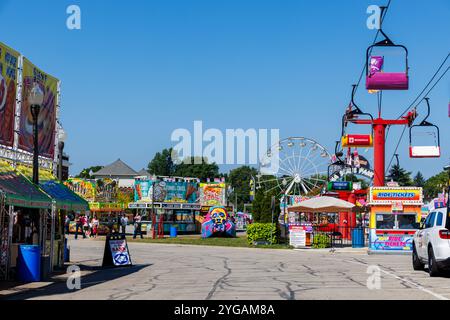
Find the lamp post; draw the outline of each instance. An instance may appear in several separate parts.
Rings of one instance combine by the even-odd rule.
[[[40,109],[44,99],[44,93],[38,83],[34,83],[32,88],[28,96],[28,103],[29,103],[33,120],[33,138],[34,142],[33,163],[33,183],[38,184],[39,182],[39,164],[38,159],[39,155],[38,134],[38,120]]]
[[[65,144],[65,140],[66,142],[67,135],[63,128],[61,126],[60,129],[58,132],[58,148],[59,154],[58,173],[58,178],[62,183],[63,179],[62,171],[63,163],[63,151]]]

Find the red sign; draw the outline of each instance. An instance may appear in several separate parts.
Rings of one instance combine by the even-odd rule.
[[[372,135],[351,134],[349,134],[342,137],[342,146],[345,147],[372,147],[373,143]]]

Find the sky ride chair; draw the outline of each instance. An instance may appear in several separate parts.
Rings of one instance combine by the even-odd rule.
[[[379,32],[386,38],[368,47],[366,51],[366,90],[408,90],[409,86],[408,68],[408,51],[406,46],[394,44],[384,32],[381,27],[381,21]],[[372,49],[378,47],[384,47],[382,48],[394,47],[402,49],[405,54],[405,72],[387,72],[383,71],[383,67],[385,58],[384,56],[371,56]]]
[[[369,113],[365,113],[358,107],[354,101],[354,97],[356,90],[356,85],[353,85],[351,100],[348,108],[342,118],[341,144],[343,148],[347,147],[362,148],[368,148],[373,147],[373,127],[371,126],[372,130],[370,134],[346,134],[346,128],[349,122],[356,123],[361,120],[361,116],[366,116],[370,118],[371,122],[373,122],[373,116]]]
[[[426,117],[422,120],[420,124],[410,126],[409,133],[409,140],[410,144],[409,148],[410,158],[438,158],[441,156],[439,127],[427,121],[430,114],[430,109],[429,98],[424,98],[427,104],[427,109],[428,111]],[[426,127],[431,129],[431,131],[425,133],[426,135],[430,135],[434,136],[434,145],[415,145],[413,142],[413,135],[418,135],[418,133],[414,133],[415,129],[420,128],[421,127]]]

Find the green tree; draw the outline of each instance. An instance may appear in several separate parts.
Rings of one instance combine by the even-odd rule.
[[[90,175],[91,171],[94,173],[98,171],[104,167],[102,166],[93,166],[86,168],[82,169],[80,173],[76,176],[76,178],[89,179],[94,179],[94,177]]]
[[[448,172],[444,171],[442,171],[442,172],[436,175],[431,177],[425,182],[424,187],[424,195],[425,199],[429,200],[434,198],[437,197],[438,193],[444,192],[447,187],[449,182],[449,176]]]
[[[175,171],[175,166],[174,162],[172,158],[172,148],[168,149],[165,149],[160,152],[157,152],[153,158],[148,165],[148,173],[161,176],[172,176]]]
[[[399,183],[400,186],[412,186],[413,182],[411,178],[411,172],[406,171],[405,169],[395,164],[396,165],[393,165],[389,172],[388,178]]]
[[[174,175],[181,177],[193,177],[198,178],[203,181],[209,178],[218,178],[224,176],[219,173],[219,166],[215,163],[209,163],[207,158],[191,157],[189,162],[186,158],[179,164],[175,165]]]
[[[255,198],[252,204],[253,214],[253,218],[255,222],[260,222],[265,223],[272,222],[272,197],[275,197],[274,222],[278,222],[278,216],[280,212],[280,190],[276,187],[277,183],[276,181],[271,181],[270,183],[266,183],[266,185],[256,191]],[[270,180],[276,178],[275,177],[271,178],[267,178]]]
[[[230,196],[230,202],[234,203],[237,196],[237,210],[244,211],[244,203],[250,203],[250,183],[251,179],[257,175],[257,170],[249,166],[242,166],[232,170],[229,173],[227,181],[233,189],[233,191]]]
[[[420,187],[424,187],[426,181],[421,172],[419,170],[416,175],[414,177],[413,182],[414,186]]]

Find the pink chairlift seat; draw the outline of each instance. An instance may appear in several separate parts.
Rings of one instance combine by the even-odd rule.
[[[409,81],[407,73],[380,72],[376,72],[366,77],[366,89],[369,90],[408,90],[409,85]]]

